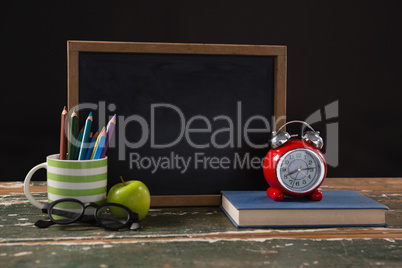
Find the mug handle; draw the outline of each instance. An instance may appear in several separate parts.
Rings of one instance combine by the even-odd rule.
[[[42,168],[48,169],[47,168],[47,163],[45,162],[43,163],[38,165],[32,168],[28,173],[25,178],[24,183],[24,192],[29,201],[35,206],[41,209],[42,209],[42,204],[35,199],[29,190],[30,184],[31,179],[34,173],[38,170]]]

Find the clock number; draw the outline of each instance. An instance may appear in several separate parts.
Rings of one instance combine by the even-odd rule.
[[[289,164],[289,160],[285,160],[284,162],[287,166]]]
[[[289,184],[293,184],[293,180],[289,180]]]
[[[298,180],[295,184],[296,186],[300,186],[298,185],[300,184]]]
[[[282,168],[282,172],[286,172],[286,168]]]
[[[312,172],[314,171],[314,168],[310,168],[309,171]]]
[[[296,158],[300,158],[301,157],[301,153],[296,153]]]

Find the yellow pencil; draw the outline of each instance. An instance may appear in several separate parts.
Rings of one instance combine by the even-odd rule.
[[[96,141],[92,152],[90,160],[91,159],[92,160],[98,144],[99,140],[101,135],[98,136]],[[104,126],[101,132],[105,130],[105,128]]]

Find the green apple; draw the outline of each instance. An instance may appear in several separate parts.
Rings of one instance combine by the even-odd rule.
[[[140,220],[144,218],[147,214],[149,210],[151,200],[149,191],[147,187],[143,182],[136,180],[133,180],[125,182],[119,183],[115,185],[109,190],[107,198],[107,203],[115,203],[123,205],[139,215]]]

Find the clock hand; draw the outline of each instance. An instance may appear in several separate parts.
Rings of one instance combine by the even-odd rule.
[[[299,174],[300,173],[297,173],[295,178],[294,181],[296,181]]]
[[[287,174],[290,175],[291,175],[299,171],[299,172],[303,170],[307,170],[311,168],[306,167],[308,168],[298,168],[295,170]],[[303,174],[307,175],[304,173],[303,173]]]
[[[287,174],[290,175],[291,175],[299,171],[299,168],[298,168],[293,171]]]
[[[300,167],[298,168],[293,171],[287,174],[290,175],[291,175],[297,172],[301,172],[302,170],[306,170],[310,169],[308,167],[306,168],[302,168]]]
[[[294,179],[291,187],[293,188],[296,181],[297,175],[295,179]]]

